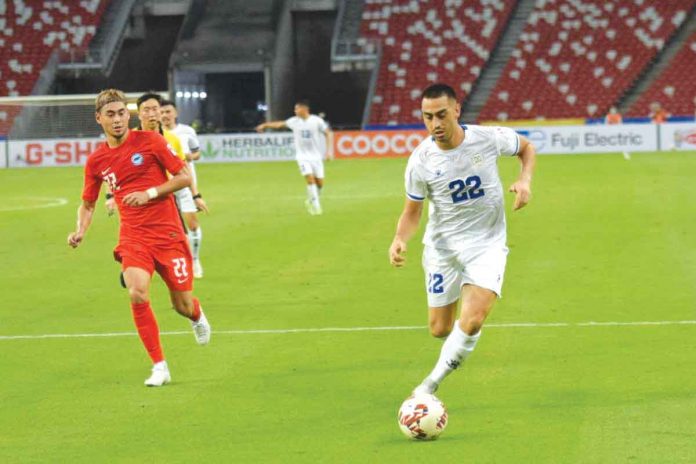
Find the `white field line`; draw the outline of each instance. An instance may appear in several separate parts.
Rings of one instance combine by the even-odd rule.
[[[484,325],[486,329],[494,328],[545,328],[568,327],[628,327],[653,326],[696,325],[696,320],[676,320],[674,321],[605,321],[535,323],[531,322],[507,323],[493,323]],[[273,329],[227,330],[213,330],[214,335],[240,335],[273,334],[318,333],[365,332],[425,330],[427,326],[377,326],[375,327],[337,327],[315,328]],[[127,337],[136,336],[136,332],[114,332],[108,333],[47,334],[27,335],[0,335],[0,341],[15,340],[54,339],[94,338],[115,337]],[[191,331],[163,331],[160,335],[191,335]]]
[[[0,206],[0,212],[20,211],[27,210],[46,208],[62,206],[68,204],[68,199],[64,198],[35,197],[34,197],[26,197],[32,200],[36,200],[42,202],[36,205],[18,206]]]

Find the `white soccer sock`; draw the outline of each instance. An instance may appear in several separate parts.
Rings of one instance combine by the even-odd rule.
[[[308,184],[307,187],[307,194],[309,199],[313,201],[314,199],[318,198],[318,189],[316,185],[317,184]]]
[[[307,186],[308,194],[310,200],[314,205],[319,206],[319,192],[316,184],[310,184]]]
[[[199,253],[202,240],[202,230],[200,226],[197,229],[188,231],[188,237],[193,257],[194,261],[199,259]]]
[[[441,350],[440,356],[435,367],[428,377],[434,382],[439,385],[445,377],[459,366],[473,351],[481,334],[480,330],[474,335],[469,335],[462,331],[459,325],[459,321],[456,320],[452,331],[445,341]]]

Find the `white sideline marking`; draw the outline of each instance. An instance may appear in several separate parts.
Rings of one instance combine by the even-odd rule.
[[[24,197],[32,200],[36,200],[44,202],[37,205],[20,206],[0,207],[0,212],[21,211],[26,210],[46,208],[61,206],[68,204],[68,199],[64,198],[35,197],[34,197]]]
[[[536,323],[530,322],[486,324],[484,328],[543,328],[566,327],[611,327],[691,325],[696,325],[696,320],[678,320],[674,321],[630,321],[626,322],[614,321],[596,322],[598,321]],[[212,330],[215,335],[289,334],[300,333],[323,333],[379,331],[392,331],[425,330],[426,326],[379,326],[375,327],[338,327],[316,328],[274,329],[238,330]],[[75,338],[91,338],[136,336],[136,332],[115,332],[111,333],[56,334],[22,335],[0,335],[0,340],[58,339]],[[160,335],[191,335],[191,331],[163,331]]]

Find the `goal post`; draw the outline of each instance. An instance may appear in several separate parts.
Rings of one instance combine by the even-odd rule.
[[[95,121],[94,110],[96,94],[55,95],[0,97],[0,137],[10,140],[17,139],[65,138],[98,137],[102,131]],[[131,112],[135,112],[135,100],[145,92],[130,92],[126,94]],[[168,92],[158,91],[165,98],[169,97]]]

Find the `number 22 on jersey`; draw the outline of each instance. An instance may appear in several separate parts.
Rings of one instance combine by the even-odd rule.
[[[459,203],[467,200],[474,199],[484,196],[485,192],[481,185],[482,182],[480,176],[471,176],[463,180],[459,179],[449,182],[449,187],[453,203]]]

